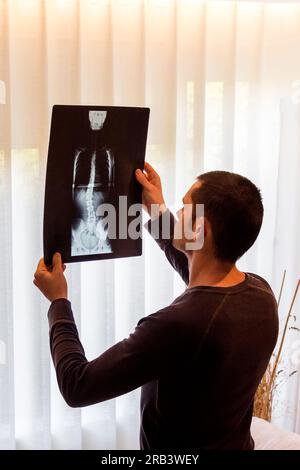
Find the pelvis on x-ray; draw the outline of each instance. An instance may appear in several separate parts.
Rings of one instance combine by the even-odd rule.
[[[74,158],[73,175],[73,201],[76,214],[72,222],[72,237],[71,256],[77,256],[89,254],[112,253],[111,243],[108,236],[108,227],[103,216],[99,216],[97,210],[101,204],[108,202],[114,185],[114,170],[115,165],[113,153],[105,144],[101,142],[101,129],[105,120],[106,112],[91,111],[89,116],[91,129],[90,140],[86,147],[76,149]]]

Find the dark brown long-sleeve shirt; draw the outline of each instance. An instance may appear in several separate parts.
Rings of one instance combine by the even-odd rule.
[[[60,391],[69,405],[75,407],[85,406],[117,397],[141,386],[141,416],[140,443],[141,449],[252,449],[254,445],[250,432],[254,394],[266,368],[277,339],[278,329],[277,305],[272,290],[265,280],[255,274],[247,273],[244,282],[232,287],[199,286],[187,289],[168,306],[140,319],[133,333],[104,352],[91,362],[87,360],[79,338],[69,301],[61,299],[52,302],[48,314],[50,329],[50,346]],[[170,240],[157,240],[168,259],[184,280],[188,284],[188,265],[186,256],[172,247]],[[169,213],[165,213],[151,225],[154,230]]]

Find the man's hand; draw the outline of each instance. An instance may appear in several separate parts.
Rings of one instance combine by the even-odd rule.
[[[47,267],[44,262],[44,258],[40,259],[35,273],[33,282],[49,301],[51,302],[57,299],[63,298],[68,299],[68,291],[67,282],[64,273],[66,267],[62,263],[61,257],[60,253],[55,253],[52,260],[52,267]]]
[[[166,207],[163,195],[161,182],[160,177],[158,174],[149,163],[145,162],[144,171],[143,173],[140,169],[136,169],[135,173],[137,181],[141,184],[143,188],[142,195],[142,202],[145,208],[149,215],[153,218],[157,217],[160,213],[165,211]],[[152,213],[151,210],[151,206],[155,205],[157,207],[152,207]]]

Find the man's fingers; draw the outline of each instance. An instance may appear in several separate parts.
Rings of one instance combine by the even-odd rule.
[[[47,270],[47,267],[44,262],[44,258],[41,258],[39,261],[35,272],[34,275],[35,279],[37,277],[44,272],[48,271]]]
[[[146,189],[151,189],[152,187],[151,183],[148,180],[145,174],[139,169],[138,168],[135,172],[136,178],[139,183]]]
[[[56,253],[53,255],[52,262],[53,271],[63,271],[61,255],[60,253]]]
[[[151,177],[155,177],[160,178],[158,173],[155,170],[150,164],[151,163],[145,162],[144,167],[146,171]]]
[[[37,267],[36,272],[40,271],[44,271],[47,270],[47,266],[45,265],[44,258],[41,258],[38,263]]]

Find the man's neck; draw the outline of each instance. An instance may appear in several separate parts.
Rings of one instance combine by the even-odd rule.
[[[188,288],[192,287],[201,286],[230,287],[243,282],[245,278],[245,274],[237,269],[236,265],[234,263],[224,262],[202,252],[194,252],[188,255],[189,265],[189,281]]]

